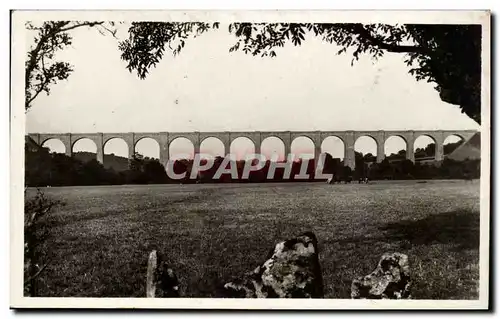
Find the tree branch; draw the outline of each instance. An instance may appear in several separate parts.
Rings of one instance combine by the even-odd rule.
[[[31,103],[39,94],[40,93],[43,91],[43,87],[43,86],[39,88],[41,89],[38,89],[34,95],[28,100],[26,102],[27,105],[30,105]]]
[[[78,22],[73,25],[68,26],[70,22],[61,21],[59,24],[54,25],[50,31],[44,34],[44,28],[39,28],[40,32],[40,37],[39,41],[37,45],[34,49],[30,51],[30,57],[26,64],[25,77],[25,91],[30,87],[31,76],[37,65],[39,61],[42,49],[49,39],[55,36],[56,34],[72,30],[81,27],[85,26],[92,27],[98,25],[102,26],[105,21],[83,22]],[[42,89],[37,91],[31,98],[25,98],[25,110],[27,110],[32,102],[40,92],[47,83],[42,83]],[[113,32],[107,28],[103,26],[104,29],[108,31],[115,37],[116,32]]]
[[[428,52],[425,48],[419,46],[399,45],[395,44],[387,43],[378,38],[374,36],[361,24],[355,24],[353,28],[353,32],[357,34],[366,40],[377,46],[382,49],[386,50],[390,52],[399,53],[420,53],[424,54]]]
[[[44,62],[43,55],[41,55],[42,70],[44,75],[43,79],[41,79],[40,84],[34,95],[27,101],[27,105],[30,105],[33,100],[41,93],[49,82],[49,80],[47,76],[47,73]]]
[[[38,270],[35,274],[24,281],[24,285],[25,285],[40,275],[45,268],[49,265],[50,261],[48,262]]]
[[[58,33],[68,31],[79,27],[86,26],[92,27],[96,25],[101,25],[105,22],[103,21],[99,21],[101,22],[86,22],[78,23],[72,26],[66,28],[62,28],[58,31],[53,34],[53,35]]]
[[[113,30],[112,30],[103,25],[99,25],[99,27],[100,27],[111,34],[114,38],[118,38],[116,37],[117,29]],[[98,28],[97,28],[101,35],[105,35],[104,32],[103,32]]]

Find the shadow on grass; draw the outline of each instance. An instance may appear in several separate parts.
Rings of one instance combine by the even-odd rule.
[[[402,248],[412,248],[410,246],[428,246],[436,244],[442,244],[450,246],[455,251],[460,251],[479,248],[479,212],[464,209],[430,215],[425,218],[416,220],[404,220],[396,222],[388,223],[378,227],[379,232],[375,236],[359,235],[324,243],[329,244],[334,243],[344,245],[353,245],[357,246],[372,245],[382,242],[391,244],[399,242]]]
[[[324,269],[329,269],[326,279],[330,284],[330,294],[338,298],[349,298],[351,280],[358,276],[367,274],[371,272],[382,254],[386,252],[399,251],[408,255],[414,283],[412,290],[412,294],[415,299],[478,299],[477,291],[479,274],[478,268],[479,252],[479,211],[461,209],[448,212],[437,213],[420,219],[410,220],[404,220],[376,225],[363,232],[359,232],[354,236],[348,236],[339,240],[334,238],[323,243],[323,247],[329,247],[330,252],[338,262],[334,264],[328,259],[323,262]]]
[[[59,227],[101,219],[117,217],[117,216],[136,212],[150,214],[149,210],[152,208],[162,213],[164,212],[159,208],[166,207],[172,207],[172,205],[184,204],[188,204],[192,205],[209,201],[210,200],[215,200],[217,197],[215,190],[209,189],[202,189],[193,194],[186,195],[173,199],[166,197],[162,201],[155,204],[155,206],[149,207],[146,205],[138,204],[138,207],[130,208],[126,207],[122,210],[117,210],[116,208],[106,209],[99,211],[94,211],[96,212],[73,214],[70,219],[66,214],[63,214],[58,213],[48,217],[46,223],[52,227]],[[66,209],[61,205],[60,210],[64,211]]]
[[[435,214],[419,220],[406,220],[394,223],[389,223],[379,228],[384,232],[383,240],[391,242],[396,241],[404,241],[413,245],[427,245],[440,244],[451,245],[455,251],[460,251],[470,249],[479,249],[479,214],[471,210],[457,210],[450,212]]]
[[[209,200],[213,200],[218,197],[220,197],[220,195],[218,195],[214,189],[210,189],[209,188],[205,189],[197,190],[195,193],[175,199],[171,200],[168,200],[167,204],[181,204],[183,203],[194,204],[206,202]]]

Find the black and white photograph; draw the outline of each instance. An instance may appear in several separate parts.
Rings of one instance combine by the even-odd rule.
[[[18,308],[376,309],[487,309],[489,303],[490,143],[490,11],[43,11],[13,10],[11,16],[11,307]]]

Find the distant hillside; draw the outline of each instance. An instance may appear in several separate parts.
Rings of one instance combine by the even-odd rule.
[[[26,135],[25,137],[25,141],[26,145],[27,146],[29,150],[33,151],[37,151],[43,148],[37,144],[32,138]]]
[[[468,159],[472,160],[475,159],[480,159],[480,155],[481,137],[479,132],[474,135],[468,140],[454,150],[451,154],[447,155],[447,158],[458,161],[462,161]]]
[[[127,170],[129,166],[129,163],[127,158],[119,156],[112,154],[104,154],[104,168],[111,168],[118,172]],[[87,162],[93,160],[91,159],[96,159],[96,153],[86,152],[77,152],[73,153],[74,158],[75,158],[83,162]]]

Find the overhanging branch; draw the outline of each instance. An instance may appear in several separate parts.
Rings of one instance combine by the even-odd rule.
[[[385,42],[382,40],[374,36],[361,24],[355,24],[353,28],[353,32],[357,34],[366,40],[382,49],[386,50],[390,52],[399,53],[419,53],[424,54],[428,52],[425,48],[419,46],[403,45],[394,44]]]
[[[62,28],[56,32],[54,34],[71,30],[79,27],[86,26],[92,27],[97,25],[101,25],[105,22],[103,21],[99,21],[101,22],[86,22],[78,23],[72,26],[66,28]]]
[[[49,39],[60,33],[61,33],[85,26],[91,27],[98,26],[103,26],[104,21],[95,21],[91,22],[76,22],[75,24],[68,26],[69,22],[62,22],[56,26],[53,26],[52,30],[44,34],[43,29],[41,32],[39,41],[34,49],[30,53],[30,57],[26,64],[25,77],[25,91],[30,87],[31,76],[35,69],[37,64],[39,63],[40,55],[44,56],[43,55],[42,49]],[[41,90],[37,92],[29,99],[27,94],[25,101],[25,108],[26,110],[30,107],[31,103],[39,94]],[[116,35],[110,30],[108,28],[104,27],[105,30],[109,32],[114,36]],[[43,88],[44,84],[41,86],[43,90]]]

